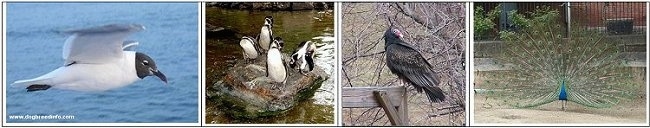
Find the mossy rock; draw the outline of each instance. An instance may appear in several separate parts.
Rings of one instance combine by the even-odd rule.
[[[326,74],[322,69],[317,67],[311,72],[304,74],[300,74],[297,70],[289,69],[289,75],[285,84],[271,82],[271,81],[266,75],[266,56],[260,56],[258,59],[250,63],[243,61],[238,61],[228,72],[221,81],[215,83],[211,86],[215,91],[208,94],[208,100],[217,103],[219,108],[227,115],[236,119],[252,119],[262,117],[275,116],[280,115],[291,109],[300,102],[312,97],[317,90],[327,78]]]

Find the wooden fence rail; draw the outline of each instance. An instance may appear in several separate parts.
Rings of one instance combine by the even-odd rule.
[[[395,87],[343,87],[342,90],[342,100],[341,98],[343,108],[366,108],[381,107],[387,115],[392,125],[397,126],[408,126],[409,124],[407,100],[407,89],[403,86],[399,86]]]

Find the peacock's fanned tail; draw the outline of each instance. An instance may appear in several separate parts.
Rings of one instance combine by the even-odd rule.
[[[566,100],[590,107],[599,108],[611,107],[616,104],[622,99],[628,99],[635,96],[635,87],[631,82],[631,74],[624,72],[622,66],[623,61],[618,58],[619,52],[612,39],[608,39],[600,32],[588,30],[583,28],[570,33],[570,39],[565,37],[559,24],[545,23],[531,24],[529,29],[506,33],[504,46],[500,55],[494,56],[498,63],[503,64],[507,70],[489,74],[486,81],[485,88],[492,90],[489,94],[510,105],[522,108],[538,106],[559,100],[563,88],[566,95]]]

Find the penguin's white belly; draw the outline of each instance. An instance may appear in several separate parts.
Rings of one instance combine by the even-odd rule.
[[[267,32],[267,27],[262,27],[260,34],[259,40],[258,42],[262,48],[262,49],[267,50],[268,50],[271,42],[270,32],[268,30]]]
[[[240,45],[243,49],[244,51],[244,58],[250,59],[254,59],[258,57],[258,54],[253,45],[252,42],[246,41],[242,41],[241,40]]]
[[[268,55],[267,63],[268,68],[267,68],[269,75],[269,76],[273,81],[278,82],[282,82],[285,80],[286,76],[286,71],[283,63],[281,57],[281,53],[276,49],[270,49]]]

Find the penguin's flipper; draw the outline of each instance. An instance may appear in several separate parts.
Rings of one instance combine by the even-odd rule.
[[[312,53],[308,53],[307,55],[306,53],[305,60],[307,61],[309,69],[309,71],[312,71],[314,68],[314,63]]]
[[[288,66],[286,62],[286,61],[283,60],[282,62],[283,62],[284,67],[286,75],[285,79],[283,80],[283,84],[286,83],[287,80],[290,75],[291,77],[291,73],[289,71]]]
[[[290,59],[291,57],[290,63],[289,61],[289,65],[291,68],[295,68],[298,58],[298,54],[295,53],[298,51],[294,51],[291,56]]]
[[[263,51],[263,50],[259,44],[259,43],[256,39],[255,42],[254,47],[258,54],[259,55],[261,56],[264,52]]]
[[[253,39],[256,41],[256,46],[255,44],[256,48],[260,49],[259,50],[259,52],[265,53],[268,51],[263,51],[261,44],[259,40],[260,38],[260,34],[256,34],[258,35]]]
[[[267,61],[266,64],[266,77],[269,77],[269,65]]]

